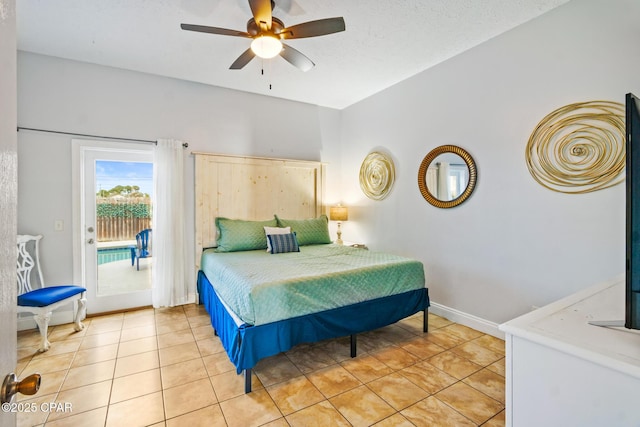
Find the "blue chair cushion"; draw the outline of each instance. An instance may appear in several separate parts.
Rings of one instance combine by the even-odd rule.
[[[60,301],[86,291],[84,287],[69,285],[64,285],[60,286],[52,286],[33,290],[18,296],[18,306],[43,307]]]

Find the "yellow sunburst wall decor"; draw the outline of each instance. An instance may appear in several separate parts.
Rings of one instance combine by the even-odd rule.
[[[395,177],[395,170],[392,158],[388,154],[381,152],[375,151],[368,154],[365,158],[361,166],[359,176],[360,186],[365,195],[371,199],[376,200],[382,200],[387,197],[393,185]]]
[[[625,157],[625,108],[623,104],[610,101],[590,101],[579,103],[569,104],[554,111],[542,119],[531,135],[526,148],[526,160],[529,171],[535,180],[548,189],[559,192],[573,194],[586,193],[611,187],[624,181]]]

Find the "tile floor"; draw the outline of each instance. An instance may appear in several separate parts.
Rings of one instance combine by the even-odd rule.
[[[203,306],[189,305],[168,309],[148,309],[86,319],[84,331],[75,333],[69,324],[50,328],[51,350],[42,354],[37,353],[38,334],[35,330],[18,332],[18,372],[20,378],[34,372],[42,373],[42,386],[37,396],[20,396],[18,402],[36,411],[18,413],[18,426],[206,426],[424,426],[503,426],[505,417],[504,341],[430,314],[430,333],[422,334],[422,313],[387,327],[358,336],[358,358],[350,359],[348,337],[308,345],[301,345],[286,353],[262,360],[255,368],[252,393],[244,395],[242,375],[238,376],[213,331]]]

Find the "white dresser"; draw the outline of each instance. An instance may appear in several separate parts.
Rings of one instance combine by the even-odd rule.
[[[597,285],[515,319],[499,326],[506,335],[506,381],[507,425],[515,427],[585,426],[640,426],[640,332],[619,328],[605,328],[587,324],[592,320],[622,320],[624,316],[624,275],[611,281]]]

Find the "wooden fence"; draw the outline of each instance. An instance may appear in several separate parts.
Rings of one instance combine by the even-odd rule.
[[[135,235],[140,231],[151,227],[151,200],[148,198],[122,198],[118,199],[110,198],[102,198],[98,197],[97,202],[96,235],[99,242],[135,240]]]

